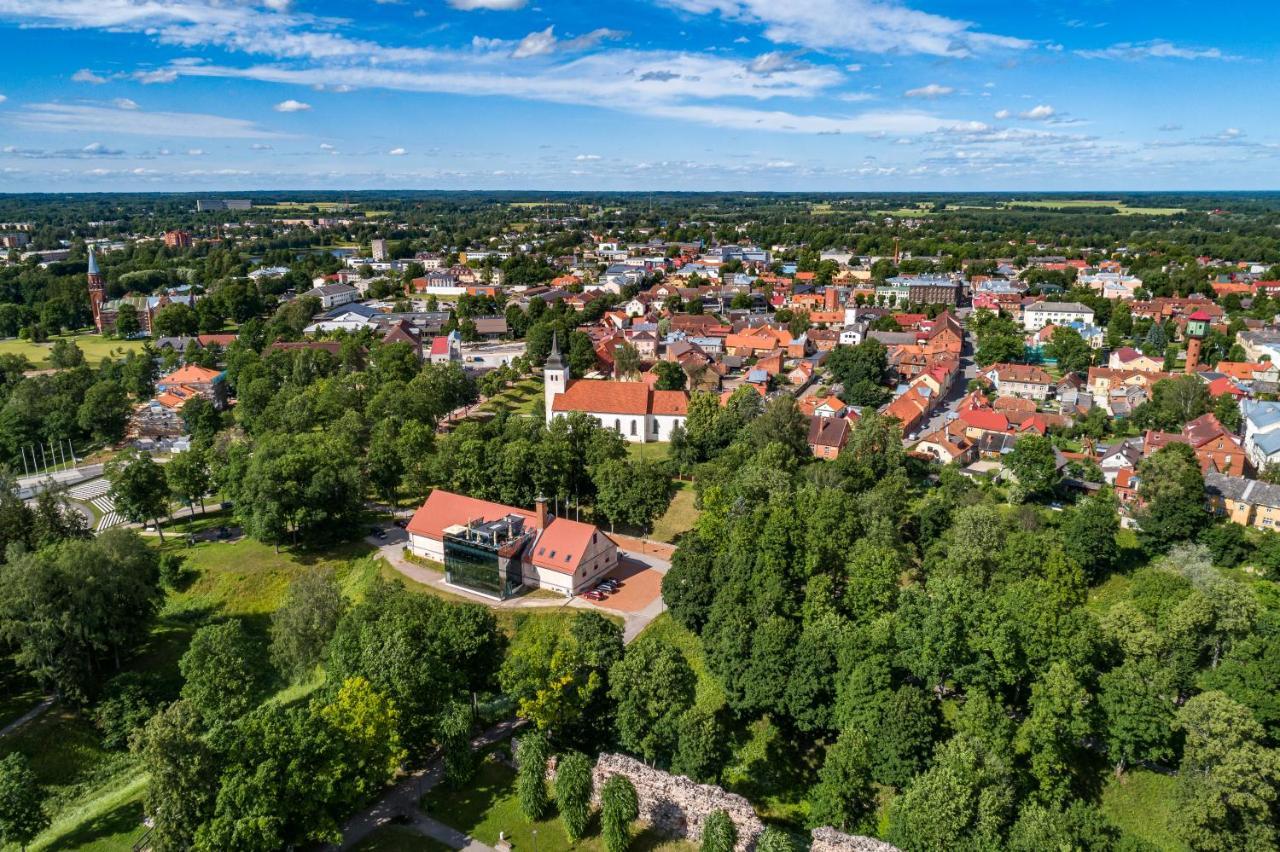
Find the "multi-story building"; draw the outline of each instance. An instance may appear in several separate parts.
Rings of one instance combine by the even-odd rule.
[[[193,244],[193,239],[191,233],[178,229],[166,231],[163,238],[165,246],[172,248],[190,248]]]
[[[1094,311],[1086,305],[1073,302],[1054,302],[1042,301],[1023,307],[1023,320],[1024,328],[1029,331],[1036,331],[1047,325],[1066,325],[1073,322],[1081,322],[1092,325],[1094,318]]]

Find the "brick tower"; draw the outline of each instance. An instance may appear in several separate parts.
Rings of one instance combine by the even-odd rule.
[[[103,304],[105,300],[105,283],[98,266],[92,247],[89,249],[87,279],[89,298],[95,326],[99,334],[103,331],[101,313]]]
[[[1200,361],[1203,342],[1208,333],[1211,318],[1203,309],[1199,309],[1188,316],[1184,333],[1187,340],[1184,373],[1193,374],[1197,371]]]

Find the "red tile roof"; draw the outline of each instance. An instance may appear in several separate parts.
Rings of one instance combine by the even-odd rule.
[[[569,384],[565,392],[557,395],[551,404],[554,412],[582,411],[599,414],[654,415],[687,415],[688,397],[684,391],[653,391],[645,382],[630,382],[599,380],[578,380]]]
[[[221,375],[220,371],[206,368],[197,365],[189,364],[157,380],[157,385],[162,386],[182,384],[206,384],[211,382]]]

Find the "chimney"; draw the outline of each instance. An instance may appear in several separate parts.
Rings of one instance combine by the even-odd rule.
[[[539,530],[545,530],[548,522],[547,501],[545,497],[540,496],[535,500],[536,510],[536,525]]]

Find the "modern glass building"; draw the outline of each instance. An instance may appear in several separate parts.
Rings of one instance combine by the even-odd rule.
[[[518,515],[508,515],[502,519],[486,522],[482,520],[454,526],[444,530],[443,539],[446,582],[490,597],[504,599],[514,594],[522,584],[522,560],[524,548],[534,537],[533,531],[524,529],[525,519]]]

